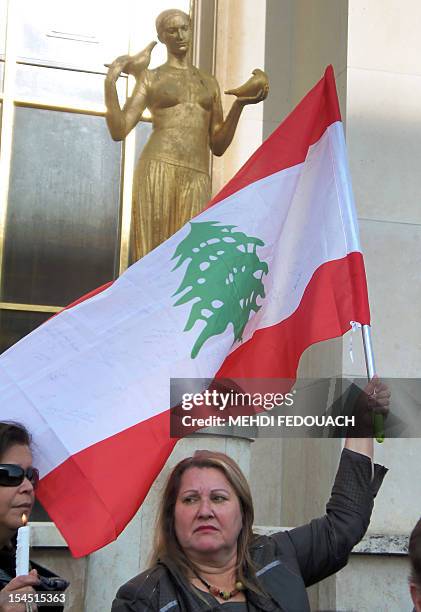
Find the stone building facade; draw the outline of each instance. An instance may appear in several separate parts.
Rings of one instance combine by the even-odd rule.
[[[373,323],[373,338],[378,372],[385,377],[418,378],[421,360],[421,327],[419,323],[419,305],[421,301],[421,174],[418,169],[421,152],[421,5],[418,0],[212,0],[195,0],[191,3],[195,24],[195,55],[199,65],[215,73],[223,91],[246,80],[254,67],[263,67],[270,77],[270,95],[264,104],[245,108],[234,142],[224,156],[212,162],[213,192],[217,192],[323,74],[328,63],[334,66],[343,118],[367,271]],[[220,449],[237,458],[250,479],[256,505],[256,523],[263,528],[274,526],[294,526],[323,513],[340,453],[340,441],[259,439],[253,441],[233,436],[204,435],[180,442],[137,516],[115,543],[86,558],[73,561],[52,523],[36,522],[34,544],[37,558],[72,580],[69,610],[73,612],[98,612],[109,609],[116,587],[146,566],[158,494],[165,474],[176,461],[198,447]],[[379,496],[368,536],[342,572],[311,589],[312,609],[398,612],[411,609],[407,585],[406,537],[421,514],[421,488],[419,484],[421,441],[416,438],[388,440],[376,447],[376,460],[391,468]],[[300,374],[307,377],[364,375],[365,368],[360,339],[353,336],[354,363],[349,358],[349,336],[313,347],[302,356]],[[8,163],[3,159],[11,137],[4,126],[12,115],[13,99],[23,109],[30,90],[11,94],[10,72],[3,89],[2,172]],[[10,33],[18,17],[10,2],[2,0],[0,9]],[[142,136],[127,143],[125,169],[130,177],[130,157],[141,144]],[[49,313],[62,302],[46,298],[44,311],[17,308],[16,312]],[[83,112],[100,117],[103,112],[99,100],[89,100]],[[0,313],[10,313],[19,301],[0,296]],[[169,5],[186,7],[176,0],[172,3],[156,2],[147,20]],[[122,243],[115,269],[124,270],[127,245]],[[127,195],[123,194],[121,223],[127,223]],[[48,108],[55,112],[65,111],[65,104],[53,103]],[[2,190],[0,204],[4,220],[7,194]],[[76,3],[77,24],[87,9]],[[4,49],[20,58],[9,39]],[[77,112],[78,104],[67,100],[68,111]],[[11,172],[8,197],[14,197],[13,177]],[[8,252],[0,232],[2,256]],[[45,110],[47,104],[41,100],[38,107]],[[128,11],[135,4],[127,0]]]

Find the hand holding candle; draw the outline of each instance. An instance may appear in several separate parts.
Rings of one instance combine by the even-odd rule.
[[[29,558],[30,536],[30,527],[27,523],[29,518],[23,513],[22,518],[23,526],[18,529],[17,536],[16,565],[16,576],[25,575],[29,574]]]

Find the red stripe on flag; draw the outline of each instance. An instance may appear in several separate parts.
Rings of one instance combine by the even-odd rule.
[[[350,329],[350,321],[357,321],[363,324],[370,324],[370,319],[365,272],[362,254],[354,252],[342,259],[328,262],[318,268],[306,288],[299,306],[294,313],[277,325],[257,330],[251,339],[243,344],[227,357],[217,374],[216,378],[278,377],[295,379],[301,354],[311,345],[327,339],[341,336]]]
[[[145,498],[151,486],[167,460],[177,440],[170,438],[169,423],[169,412],[165,411],[157,416],[151,418],[87,448],[72,456],[42,479],[37,490],[37,496],[65,538],[73,555],[79,557],[90,553],[102,547],[115,539],[134,515]]]
[[[260,180],[274,173],[301,163],[306,159],[309,146],[315,144],[321,137],[330,125],[341,120],[340,110],[336,90],[333,68],[329,65],[323,77],[264,143],[253,154],[237,173],[211,201],[209,207],[256,181]]]
[[[135,513],[146,496],[151,485],[165,463],[177,440],[170,438],[170,411],[166,411],[87,448],[71,457],[41,480],[37,495],[71,547],[72,555],[78,557],[88,554],[114,540]],[[288,318],[276,325],[256,331],[253,337],[226,358],[217,375],[218,378],[275,377],[295,378],[299,360],[304,350],[314,343],[341,335],[350,328],[350,320],[369,323],[369,315],[363,258],[360,253],[352,253],[345,258],[323,264],[314,274],[296,311]]]

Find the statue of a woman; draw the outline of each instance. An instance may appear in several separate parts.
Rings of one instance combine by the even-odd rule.
[[[133,189],[132,226],[132,261],[137,260],[166,239],[202,210],[210,198],[209,149],[218,157],[223,154],[231,142],[244,105],[258,103],[266,97],[268,90],[267,76],[260,71],[250,80],[251,86],[232,91],[237,97],[224,121],[219,88],[216,79],[193,66],[190,59],[191,25],[189,16],[180,10],[172,9],[160,14],[156,21],[158,39],[167,46],[167,62],[155,69],[148,70],[151,52],[156,43],[151,43],[145,50],[134,56],[125,55],[117,58],[110,66],[105,83],[106,121],[113,140],[123,140],[139,121],[145,108],[149,109],[152,117],[153,131],[141,155],[136,168]],[[116,82],[122,71],[136,76],[136,84],[132,95],[121,110],[116,89]]]

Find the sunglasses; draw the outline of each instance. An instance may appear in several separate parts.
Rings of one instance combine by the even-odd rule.
[[[26,477],[30,482],[35,489],[39,480],[39,472],[35,467],[30,467],[25,470],[20,466],[15,464],[0,464],[0,486],[13,487],[20,486]]]

